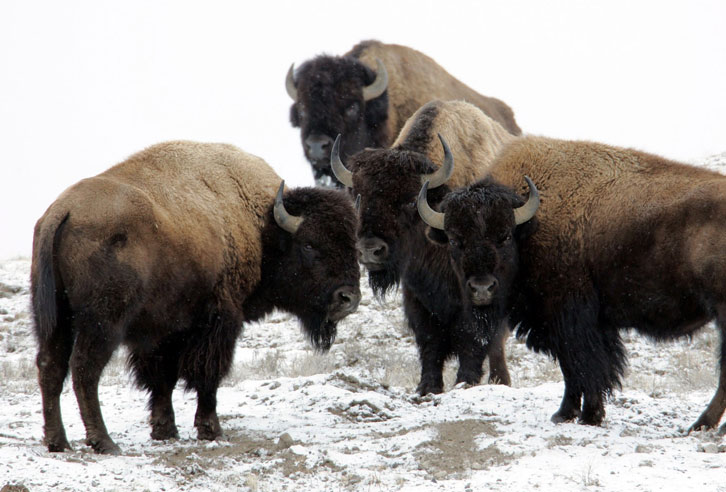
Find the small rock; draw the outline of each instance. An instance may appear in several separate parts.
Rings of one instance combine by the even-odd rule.
[[[286,432],[280,436],[278,440],[277,445],[279,449],[286,449],[290,447],[294,444],[294,441],[290,434]]]
[[[638,453],[649,453],[653,450],[651,446],[643,444],[637,444],[635,448],[635,452]]]
[[[719,452],[719,448],[717,444],[713,443],[706,443],[699,446],[701,451],[705,453],[714,454],[718,453]]]
[[[251,492],[255,492],[257,491],[259,486],[259,482],[258,478],[254,473],[250,473],[247,477],[245,481],[245,486],[248,487]]]

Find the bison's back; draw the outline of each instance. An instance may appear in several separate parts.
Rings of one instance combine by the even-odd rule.
[[[365,41],[357,45],[346,55],[355,57],[372,69],[376,69],[376,57],[382,60],[389,75],[388,96],[392,107],[389,115],[391,135],[397,135],[407,118],[423,105],[433,99],[450,100],[461,99],[473,104],[497,121],[513,135],[521,135],[521,130],[516,123],[511,108],[501,100],[480,94],[454,77],[429,56],[409,47],[393,44],[386,44],[376,41]]]
[[[454,158],[454,171],[448,183],[451,188],[466,186],[486,174],[499,151],[508,143],[516,138],[495,121],[473,105],[461,100],[449,101],[433,100],[419,108],[407,121],[392,147],[420,152],[424,154],[433,162],[439,165],[443,162],[443,148],[436,134],[441,134],[449,146]]]
[[[711,297],[726,297],[726,259],[723,254],[726,246],[726,177],[715,172],[667,160],[648,153],[589,142],[561,141],[552,139],[528,137],[514,142],[502,152],[493,167],[493,177],[514,188],[523,187],[523,175],[529,175],[540,191],[541,205],[537,213],[538,229],[523,247],[522,260],[536,275],[529,279],[550,293],[549,300],[568,293],[591,292],[596,287],[600,301],[609,308],[604,314],[615,324],[628,324],[664,336],[682,329],[678,320],[708,317],[699,286],[707,286]]]
[[[95,177],[83,180],[65,191],[49,208],[36,227],[36,243],[41,244],[46,237],[54,237],[64,219],[55,245],[59,276],[67,290],[72,309],[81,309],[86,299],[99,299],[98,292],[107,292],[109,298],[121,301],[109,307],[129,315],[135,302],[139,309],[154,310],[146,305],[155,298],[176,303],[175,294],[187,291],[212,292],[212,288],[233,288],[224,284],[232,282],[240,303],[260,280],[261,230],[280,180],[264,161],[228,145],[185,142],[169,142],[148,148]],[[34,249],[33,268],[39,268],[44,260]]]

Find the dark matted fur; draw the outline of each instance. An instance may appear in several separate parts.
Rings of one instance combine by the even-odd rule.
[[[605,416],[604,399],[620,382],[627,359],[619,330],[631,328],[660,341],[689,336],[715,317],[721,334],[720,377],[716,395],[691,429],[716,427],[726,407],[726,224],[726,177],[714,172],[685,165],[642,152],[597,144],[530,137],[515,141],[505,148],[492,166],[492,176],[505,185],[523,192],[524,175],[529,175],[540,190],[542,202],[534,221],[514,229],[512,203],[505,199],[490,202],[486,197],[508,194],[500,185],[488,180],[444,198],[446,236],[451,240],[476,245],[477,252],[449,247],[453,260],[463,273],[459,279],[504,269],[503,280],[517,272],[501,294],[509,293],[510,318],[531,349],[549,354],[558,360],[565,380],[565,392],[560,409],[552,418],[557,422],[580,418],[581,423],[599,425]],[[508,229],[513,238],[507,246],[510,256],[501,258],[509,267],[489,263],[480,253],[495,248]]]
[[[305,218],[294,236],[283,230],[274,222],[272,204],[280,179],[263,160],[229,145],[170,142],[150,147],[100,175],[81,181],[64,192],[36,223],[31,274],[32,305],[39,348],[37,357],[45,423],[45,440],[51,452],[70,448],[60,417],[60,393],[70,368],[89,444],[100,453],[119,452],[104,425],[96,395],[99,376],[114,351],[122,343],[130,349],[129,364],[139,385],[150,392],[152,438],[167,439],[177,435],[170,395],[179,378],[199,395],[195,423],[200,439],[213,439],[222,434],[216,413],[216,389],[231,367],[236,340],[245,322],[254,321],[277,307],[299,316],[305,332],[316,347],[326,351],[335,337],[335,322],[328,319],[335,289],[345,286],[358,291],[359,271],[355,247],[356,214],[348,197],[339,191],[303,188],[286,192],[284,200],[288,212]]]
[[[364,148],[385,148],[391,145],[409,117],[421,106],[434,99],[468,101],[500,124],[513,135],[521,134],[510,107],[500,100],[479,94],[452,76],[428,56],[408,47],[371,40],[361,42],[343,56],[319,56],[301,65],[294,76],[299,100],[291,106],[290,119],[293,126],[301,128],[301,139],[306,157],[311,163],[316,179],[327,175],[337,183],[329,169],[329,152],[321,161],[312,161],[304,140],[312,134],[324,135],[334,140],[338,134],[342,135],[341,156],[345,158]],[[388,89],[379,97],[365,102],[361,90],[375,80],[376,59],[380,59],[385,65],[388,75]]]
[[[388,91],[371,101],[363,101],[362,88],[369,85],[375,80],[376,73],[353,56],[340,57],[321,55],[301,65],[296,72],[296,85],[298,92],[298,101],[290,108],[290,120],[292,125],[301,129],[300,135],[306,157],[312,163],[315,180],[327,175],[337,184],[329,165],[329,156],[318,163],[309,157],[305,139],[314,134],[325,135],[333,139],[339,134],[344,135],[341,146],[341,154],[346,157],[365,147],[387,147],[391,140],[386,124],[388,107]]]
[[[432,172],[437,168],[425,155],[409,150],[390,149],[386,150],[370,150],[356,154],[350,162],[354,177],[353,193],[361,195],[359,238],[376,237],[385,240],[389,249],[388,259],[381,270],[369,269],[370,284],[376,295],[381,295],[401,282],[403,290],[404,310],[408,323],[415,335],[421,362],[421,380],[416,390],[421,394],[443,392],[442,370],[445,359],[458,356],[460,365],[456,381],[477,384],[482,377],[482,364],[490,345],[497,345],[497,362],[489,362],[499,370],[490,374],[490,380],[509,383],[501,343],[507,332],[502,334],[499,326],[490,326],[487,319],[469,317],[463,307],[458,285],[445,251],[428,243],[424,234],[424,227],[417,214],[415,199],[421,184],[419,175]],[[445,185],[430,191],[431,204],[436,204],[449,189]]]

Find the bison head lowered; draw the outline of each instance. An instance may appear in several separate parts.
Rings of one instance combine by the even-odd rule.
[[[328,350],[335,338],[337,322],[355,310],[360,299],[359,278],[355,246],[356,216],[350,199],[343,192],[310,188],[301,188],[288,191],[283,198],[283,183],[280,187],[272,212],[274,218],[263,231],[263,248],[273,254],[263,255],[262,276],[262,291],[271,296],[264,302],[291,312],[300,318],[304,330],[315,347],[322,350]]]
[[[377,59],[377,68],[375,72],[353,57],[342,57],[320,56],[301,65],[296,74],[292,65],[286,78],[286,90],[294,102],[291,108],[290,119],[293,126],[300,128],[304,153],[312,167],[316,181],[329,180],[335,181],[329,165],[333,140],[337,134],[346,135],[341,147],[344,158],[366,147],[384,147],[387,141],[386,124],[388,113],[388,75],[382,62]]]
[[[433,210],[427,200],[427,182],[421,189],[418,199],[418,209],[421,217],[428,226],[427,236],[431,242],[447,247],[452,265],[460,284],[462,295],[479,312],[487,312],[498,317],[502,315],[518,269],[519,242],[532,232],[534,225],[532,220],[539,205],[538,191],[530,179],[525,177],[530,189],[529,197],[526,202],[512,190],[487,178],[468,187],[449,193],[441,202],[441,213]]]
[[[335,142],[330,164],[339,181],[351,188],[354,195],[360,195],[360,213],[357,245],[361,262],[369,271],[369,282],[375,293],[380,296],[398,283],[402,263],[410,251],[412,237],[420,226],[415,207],[416,196],[423,182],[429,181],[432,188],[436,188],[436,196],[440,198],[449,190],[444,185],[453,171],[453,158],[446,142],[439,136],[444,149],[444,162],[440,167],[433,163],[423,153],[398,149],[367,149],[354,155],[349,163],[350,169],[345,167],[338,151],[339,139]]]

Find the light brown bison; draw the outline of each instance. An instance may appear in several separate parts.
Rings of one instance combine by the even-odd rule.
[[[424,234],[425,228],[416,214],[415,200],[423,180],[433,180],[437,188],[432,193],[432,200],[440,199],[453,187],[464,186],[485,173],[501,147],[514,138],[501,126],[472,105],[462,101],[433,101],[420,108],[406,124],[391,149],[367,149],[356,154],[350,160],[346,169],[335,148],[331,165],[339,179],[361,197],[358,245],[360,260],[369,271],[369,281],[375,293],[382,296],[389,289],[402,283],[404,310],[408,324],[415,335],[421,363],[421,380],[416,390],[421,394],[443,392],[442,370],[446,358],[457,357],[460,363],[456,381],[476,385],[482,377],[482,364],[489,346],[490,381],[509,384],[510,380],[506,365],[504,345],[508,331],[505,326],[497,326],[494,335],[483,319],[473,319],[464,312],[457,280],[451,268],[445,251],[428,243]],[[456,160],[457,166],[451,169],[452,158]]]
[[[374,41],[363,41],[343,56],[319,56],[306,62],[295,72],[291,66],[286,81],[287,94],[295,101],[291,108],[290,119],[293,127],[300,127],[303,150],[313,169],[316,180],[323,182],[333,177],[329,167],[330,152],[335,136],[341,133],[341,155],[344,159],[367,147],[388,148],[399,134],[405,122],[424,104],[434,99],[449,100],[464,100],[476,106],[515,136],[521,133],[510,107],[500,100],[479,94],[452,76],[431,58],[411,48]]]
[[[177,436],[171,395],[178,378],[197,393],[198,403],[194,424],[200,439],[214,439],[222,435],[216,411],[216,389],[232,363],[235,345],[243,323],[259,319],[275,307],[296,314],[314,345],[326,351],[334,339],[337,322],[357,307],[359,296],[359,271],[355,248],[356,215],[348,196],[332,190],[305,188],[288,191],[284,196],[280,179],[264,161],[229,145],[171,141],[150,147],[95,177],[80,181],[63,192],[36,223],[31,274],[32,305],[39,348],[37,358],[45,424],[45,439],[50,452],[70,449],[60,415],[60,395],[69,367],[88,442],[99,454],[120,452],[108,433],[99,407],[98,384],[102,370],[120,343],[129,347],[129,364],[139,385],[150,392],[152,439],[167,439]]]
[[[432,240],[446,245],[462,290],[468,294],[472,311],[486,311],[489,304],[506,303],[511,324],[519,324],[518,335],[525,336],[529,347],[558,359],[566,385],[562,405],[552,418],[555,423],[579,418],[582,424],[600,425],[605,415],[604,397],[620,384],[627,358],[619,330],[632,328],[656,340],[670,340],[690,335],[715,318],[721,335],[720,378],[715,396],[691,429],[716,427],[726,407],[726,176],[645,153],[594,143],[530,137],[518,139],[504,148],[492,165],[489,178],[449,194],[441,203],[440,213],[426,206],[424,190],[421,197],[422,216],[435,228],[429,232]],[[526,175],[532,192],[526,203],[520,194]]]

